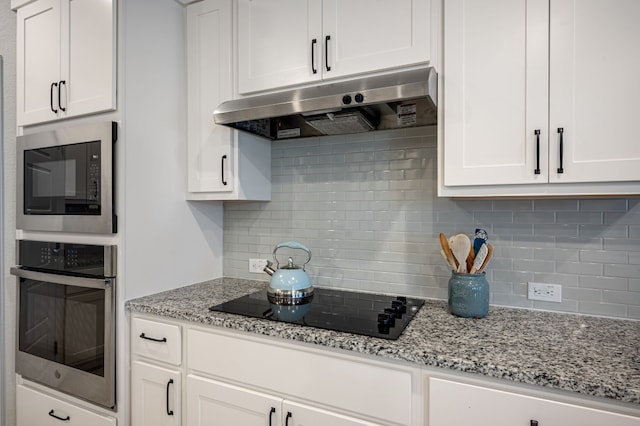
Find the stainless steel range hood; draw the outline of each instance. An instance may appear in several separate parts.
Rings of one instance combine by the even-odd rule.
[[[274,140],[304,137],[356,133],[378,130],[423,126],[435,124],[437,119],[437,74],[432,67],[365,78],[243,98],[222,103],[213,113],[215,122]]]

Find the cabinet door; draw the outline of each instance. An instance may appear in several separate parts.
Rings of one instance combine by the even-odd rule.
[[[323,47],[327,49],[323,58],[323,78],[332,78],[408,65],[428,62],[430,58],[430,22],[430,0],[323,0]]]
[[[238,0],[237,32],[238,66],[238,92],[242,94],[271,89],[313,81],[320,80],[324,41],[322,37],[322,0]]]
[[[224,101],[232,98],[231,35],[231,0],[208,0],[187,6],[187,42],[188,80],[188,192],[233,192],[235,176],[233,152],[234,136],[232,129],[214,123],[212,114],[216,107]]]
[[[444,185],[448,186],[544,183],[548,180],[547,158],[548,86],[548,0],[489,0],[480,2],[468,0],[445,0],[444,7],[444,101]]]
[[[286,422],[288,417],[288,426],[325,426],[329,425],[334,426],[379,426],[382,424],[368,422],[328,411],[288,401],[285,400],[282,411]]]
[[[61,35],[61,74],[60,78],[61,108],[65,108],[64,115],[69,117],[115,109],[116,105],[116,25],[114,0],[63,0]]]
[[[529,425],[534,419],[542,426],[553,426],[570,425],[593,426],[611,425],[622,426],[637,426],[639,421],[637,418],[560,402],[533,397],[435,378],[429,378],[429,391],[428,426],[445,426],[470,424],[500,426]]]
[[[268,395],[193,375],[188,375],[187,380],[187,426],[224,426],[228,425],[241,426],[250,426],[279,425],[282,418],[281,409],[282,399]]]
[[[551,182],[591,182],[640,180],[640,147],[636,123],[640,115],[640,85],[638,78],[640,74],[640,2],[633,0],[593,0],[585,1],[563,0],[551,0],[550,25],[550,123],[549,129]],[[560,141],[559,128],[563,128],[563,146],[562,173],[557,173],[560,166]]]
[[[17,124],[22,125],[55,119],[59,110],[57,106],[58,84],[60,77],[60,50],[61,42],[60,37],[61,7],[60,0],[41,0],[19,8],[17,14]]]
[[[116,419],[99,414],[93,412],[72,404],[57,399],[27,387],[23,385],[19,384],[16,390],[16,414],[17,426],[55,426],[63,424],[69,426],[116,426]]]
[[[172,370],[138,361],[133,361],[131,375],[131,394],[132,426],[179,426],[181,422],[181,375],[179,371]]]

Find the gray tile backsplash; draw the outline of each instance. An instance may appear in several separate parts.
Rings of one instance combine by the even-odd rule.
[[[486,229],[496,250],[487,272],[491,288],[491,304],[640,319],[640,204],[638,198],[556,199],[453,199],[436,197],[436,140],[434,128],[276,142],[272,146],[272,202],[225,203],[224,240],[224,275],[231,277],[268,280],[268,275],[248,273],[248,258],[270,258],[274,246],[281,241],[296,240],[309,247],[314,254],[307,268],[315,285],[446,299],[450,273],[440,255],[438,232],[472,234],[477,226]],[[563,303],[533,302],[527,299],[527,281],[561,284],[563,288]]]

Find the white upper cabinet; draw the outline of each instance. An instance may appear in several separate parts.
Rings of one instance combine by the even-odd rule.
[[[547,167],[538,174],[533,173],[536,166],[537,130],[546,133],[540,137],[540,162],[546,162],[546,141],[548,98],[547,92],[548,64],[548,2],[543,0],[487,0],[480,2],[464,0],[445,0],[445,7],[444,109],[445,167],[445,185],[486,185],[490,184],[547,182]]]
[[[239,0],[237,4],[238,12],[237,46],[238,50],[238,90],[241,94],[319,80],[322,78],[321,66],[322,44],[322,0]]]
[[[640,117],[640,24],[640,2],[636,0],[593,0],[585,1],[563,0],[551,0],[550,18],[550,120],[549,129],[550,151],[550,181],[557,182],[640,181],[640,144],[638,140],[637,122]],[[563,129],[563,161],[560,165],[559,127]],[[556,172],[562,165],[563,173]]]
[[[239,0],[237,21],[238,75],[238,93],[244,94],[345,76],[429,62],[431,57],[431,0]]]
[[[28,125],[103,111],[116,109],[116,3],[111,0],[39,0],[17,9],[17,126]]]
[[[237,131],[221,125],[216,125],[213,118],[213,111],[221,103],[232,98],[233,69],[232,64],[232,0],[204,0],[187,6],[187,65],[188,80],[187,96],[188,102],[187,126],[187,200],[269,200],[271,193],[271,157],[270,144],[268,140],[248,135],[239,135]]]
[[[633,23],[640,20],[640,3],[632,0],[594,0],[577,2],[569,0],[489,0],[479,3],[466,0],[444,0],[443,132],[439,152],[441,158],[440,195],[570,195],[638,192],[640,177],[640,144],[635,143],[633,120],[640,115],[640,87],[635,76],[640,75],[640,58],[636,53],[640,47],[640,28]]]

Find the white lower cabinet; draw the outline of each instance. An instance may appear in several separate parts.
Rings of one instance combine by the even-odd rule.
[[[289,426],[324,426],[328,425],[335,426],[380,426],[385,423],[374,423],[346,416],[321,409],[289,401],[285,401],[283,404],[284,425]]]
[[[467,374],[416,366],[328,349],[317,349],[311,346],[241,332],[156,319],[148,315],[135,315],[132,321],[131,410],[132,426],[321,426],[451,426],[466,425],[489,426],[562,426],[571,425],[592,426],[640,426],[640,409],[633,404],[615,404],[603,398],[588,398],[569,392],[555,391]],[[22,398],[22,404],[18,408],[19,419],[25,419],[19,426],[47,424],[34,420],[40,406],[66,416],[64,409]],[[79,424],[100,426],[112,424],[94,421]],[[183,359],[173,357],[173,353],[184,353]]]
[[[182,383],[180,371],[142,362],[137,360],[132,362],[131,375],[132,385],[131,390],[132,408],[132,426],[180,426],[182,412],[181,407]]]
[[[197,376],[189,375],[187,379],[187,397],[186,401],[187,415],[187,426],[224,425],[248,426],[257,425],[280,425],[278,419],[280,415],[282,399]]]
[[[278,397],[210,379],[189,375],[187,379],[187,426],[221,425],[248,426],[278,425],[293,426],[375,426],[380,424],[365,421],[307,405],[294,402]]]
[[[182,327],[177,324],[145,318],[133,317],[131,321],[131,353],[132,357],[131,368],[131,426],[180,426],[182,422],[182,381],[183,375],[181,366],[182,362]]]
[[[428,381],[428,426],[476,425],[481,426],[511,426],[515,425],[560,426],[572,425],[591,426],[613,425],[618,426],[640,426],[640,417],[631,416],[556,400],[549,394],[550,399],[513,392],[508,390],[491,388],[478,385],[431,377]]]
[[[211,414],[226,416],[239,410],[247,417],[246,422],[214,423],[207,424],[261,425],[268,424],[271,407],[275,408],[272,425],[399,425],[418,425],[419,405],[419,369],[387,362],[383,363],[360,357],[348,356],[324,350],[317,350],[272,340],[254,338],[241,334],[195,329],[188,329],[187,334],[186,364],[189,372],[187,388],[187,422],[189,426],[201,425],[204,418],[203,410]],[[220,395],[237,402],[222,402]],[[209,377],[217,381],[208,381],[199,377]],[[202,394],[205,389],[213,393]]]
[[[61,400],[28,387],[22,384],[18,384],[16,392],[16,412],[17,426],[54,426],[63,424],[70,426],[116,426],[116,419],[97,413],[76,405]]]

